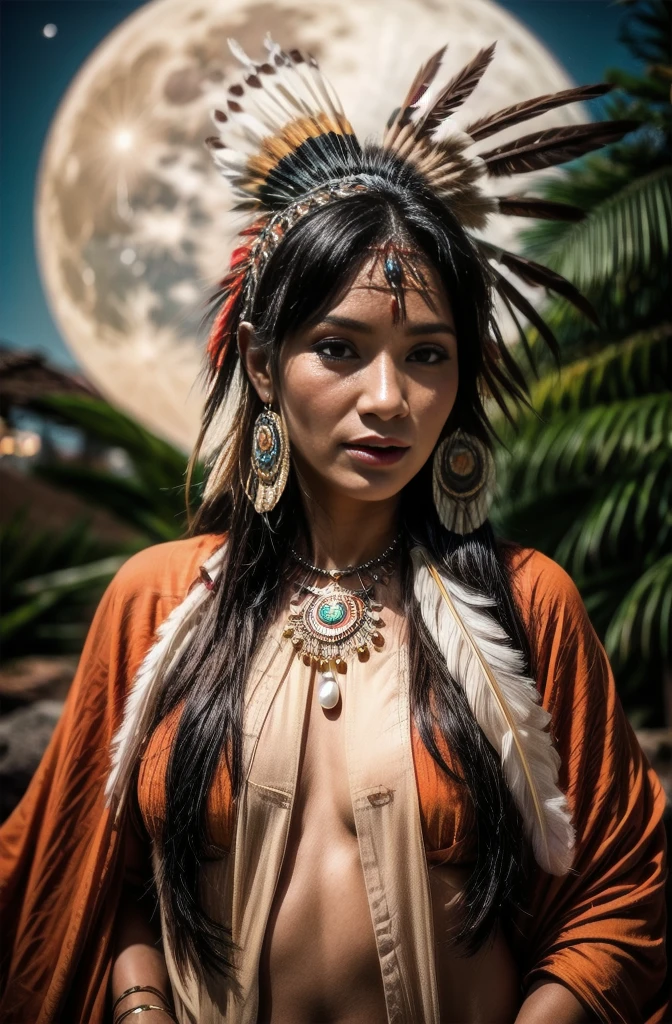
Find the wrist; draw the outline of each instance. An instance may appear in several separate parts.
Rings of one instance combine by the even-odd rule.
[[[174,1024],[178,1024],[177,1019],[171,1010],[156,1004],[146,1004],[146,1002],[141,1002],[137,1006],[129,1008],[115,1018],[114,1024],[135,1024],[167,1024],[168,1021],[173,1021]]]
[[[132,985],[119,995],[112,1008],[112,1016],[113,1024],[119,1024],[123,1021],[130,1023],[136,1020],[137,1024],[150,1024],[155,1020],[171,1020],[178,1024],[177,1018],[170,1004],[169,998],[163,991],[152,985]]]
[[[114,1019],[114,1024],[145,1024],[164,1024],[169,1021],[179,1024],[177,1017],[168,1007],[153,1003],[139,1003],[122,1010]]]

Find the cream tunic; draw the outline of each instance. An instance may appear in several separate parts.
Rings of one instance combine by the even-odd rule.
[[[431,885],[422,830],[411,743],[408,651],[402,639],[403,620],[386,609],[385,646],[365,662],[349,657],[347,674],[338,674],[343,704],[347,778],[389,1024],[439,1024],[440,1004],[434,957],[446,959],[445,984],[467,982],[472,992],[470,1020],[493,1020],[481,1014],[486,1005],[504,1010],[502,1022],[515,1018],[517,977],[512,958],[500,935],[492,948],[468,961],[456,960],[435,946],[435,925],[443,931],[449,918],[449,901],[465,872],[460,868],[434,867]],[[304,665],[282,634],[285,618],[281,617],[259,648],[247,681],[244,720],[244,786],[237,807],[231,852],[202,866],[202,899],[209,915],[231,926],[233,938],[243,949],[239,970],[240,1000],[235,1000],[229,986],[218,977],[201,986],[192,978],[186,988],[180,983],[168,945],[165,951],[180,1023],[217,1024],[256,1024],[259,1008],[259,962],[270,913],[281,872],[299,780],[299,767],[309,699],[315,701],[314,668]],[[477,983],[482,969],[498,972],[503,982],[498,993]]]

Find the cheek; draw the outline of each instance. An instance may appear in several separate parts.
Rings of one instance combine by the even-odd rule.
[[[428,388],[419,387],[414,393],[411,411],[415,424],[418,447],[426,457],[435,445],[455,403],[458,385],[457,374],[451,372],[446,374],[441,383],[434,387]]]
[[[308,455],[311,449],[318,450],[326,446],[335,426],[347,410],[348,396],[338,380],[334,380],[315,359],[298,357],[288,360],[283,370],[283,408],[292,444]]]

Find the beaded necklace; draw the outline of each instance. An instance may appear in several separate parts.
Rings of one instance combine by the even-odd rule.
[[[324,709],[331,709],[338,704],[341,695],[336,675],[347,672],[347,658],[356,653],[361,661],[367,661],[372,647],[376,652],[384,646],[384,638],[380,628],[385,625],[380,615],[383,606],[375,597],[376,584],[386,585],[393,571],[392,556],[399,544],[399,535],[381,555],[355,566],[329,570],[313,565],[290,547],[290,555],[296,564],[307,570],[303,579],[295,581],[296,591],[290,602],[291,612],[282,637],[289,638],[298,656],[307,665],[315,665],[319,668],[318,701]],[[357,576],[361,585],[357,590],[344,587],[338,581],[345,576]],[[313,586],[307,582],[312,573],[329,578],[330,582],[324,587]]]

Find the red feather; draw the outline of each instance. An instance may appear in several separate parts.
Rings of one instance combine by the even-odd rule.
[[[251,249],[261,229],[268,219],[264,217],[242,231],[243,244],[234,249],[231,256],[229,272],[222,281],[220,286],[224,296],[224,300],[216,316],[209,333],[207,344],[207,353],[213,369],[218,371],[224,363],[232,337],[237,327],[232,318],[233,311],[237,307],[242,291],[249,262]]]

